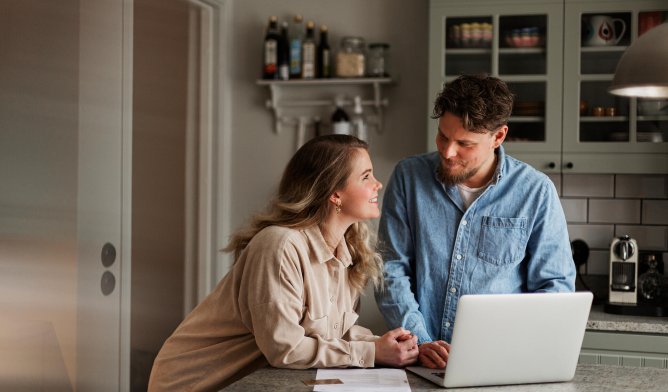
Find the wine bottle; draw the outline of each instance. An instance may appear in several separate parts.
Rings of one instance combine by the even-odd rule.
[[[304,32],[303,27],[303,18],[300,14],[295,15],[291,24],[289,33],[290,45],[290,78],[297,78],[301,77],[302,49],[302,44]]]
[[[328,43],[328,31],[327,26],[321,24],[320,31],[320,40],[317,48],[317,52],[316,65],[317,69],[316,76],[319,78],[331,78],[331,52],[330,47]]]
[[[277,24],[277,16],[270,16],[267,30],[265,35],[263,49],[263,79],[277,79],[278,77],[277,67],[278,59],[278,49],[279,36]]]
[[[282,80],[288,80],[290,71],[290,47],[288,35],[288,22],[283,20],[281,27],[278,44],[278,78]]]
[[[314,79],[316,70],[315,67],[316,57],[315,32],[314,34],[315,25],[313,21],[309,21],[306,25],[306,36],[302,44],[302,78],[307,79]]]

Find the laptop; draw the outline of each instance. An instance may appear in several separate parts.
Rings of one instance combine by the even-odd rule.
[[[539,293],[464,295],[459,299],[448,361],[445,369],[431,369],[419,366],[405,368],[443,387],[462,387],[570,381],[574,376],[593,298],[592,292],[576,292],[572,293]]]

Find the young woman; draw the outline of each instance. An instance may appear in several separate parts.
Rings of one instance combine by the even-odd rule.
[[[417,361],[417,340],[400,327],[378,338],[369,330],[355,324],[360,293],[370,279],[379,288],[382,282],[382,262],[368,243],[369,236],[364,220],[379,217],[378,191],[383,185],[374,178],[366,143],[354,137],[345,135],[329,135],[313,139],[300,148],[287,165],[278,192],[267,213],[255,216],[249,229],[236,233],[225,250],[235,252],[235,264],[210,295],[186,318],[162,347],[152,369],[149,390],[217,390],[267,364],[282,368],[371,367],[375,365],[404,366]]]

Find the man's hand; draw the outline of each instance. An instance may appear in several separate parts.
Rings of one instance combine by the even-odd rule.
[[[450,348],[450,344],[444,341],[440,340],[436,341],[430,342],[419,345],[419,361],[423,366],[434,369],[442,369],[446,367]]]
[[[396,367],[403,367],[415,363],[418,356],[417,337],[410,335],[410,332],[402,328],[397,328],[386,333],[375,342],[375,364],[380,365],[386,365]]]

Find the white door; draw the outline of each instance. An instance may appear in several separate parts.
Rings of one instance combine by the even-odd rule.
[[[78,238],[78,280],[76,385],[78,390],[119,390],[121,385],[129,385],[130,268],[132,133],[132,2],[115,0],[87,0],[80,2],[79,63]]]

